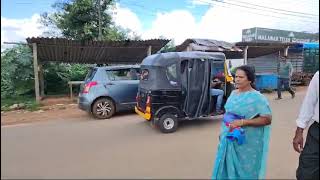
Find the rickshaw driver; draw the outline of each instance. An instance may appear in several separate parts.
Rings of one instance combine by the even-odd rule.
[[[147,70],[143,70],[140,75],[141,76],[140,79],[143,80],[147,80],[148,78],[149,71]]]
[[[213,81],[211,81],[211,83],[210,88],[211,86],[210,92],[211,96],[217,96],[216,109],[216,111],[214,111],[213,115],[218,115],[223,114],[223,110],[222,112],[221,107],[223,99],[224,91],[220,89],[222,82],[216,75],[214,78],[213,76]]]

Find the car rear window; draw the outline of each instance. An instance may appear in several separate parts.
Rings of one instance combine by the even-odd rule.
[[[129,69],[123,69],[111,70],[107,70],[107,72],[106,72],[108,77],[111,81],[126,80],[138,80],[138,75],[139,77],[137,70],[133,68]]]
[[[87,82],[92,80],[95,75],[97,71],[97,69],[95,68],[91,68],[93,69],[90,69],[86,77],[85,78],[86,83]]]

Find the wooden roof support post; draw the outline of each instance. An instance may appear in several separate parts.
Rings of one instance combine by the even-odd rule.
[[[33,47],[33,60],[34,70],[35,84],[35,88],[36,102],[38,102],[39,104],[40,100],[39,87],[39,81],[38,66],[37,51],[37,45],[36,43],[32,43]]]
[[[152,46],[150,45],[149,44],[147,54],[148,56],[151,55],[152,51]]]
[[[42,98],[45,96],[44,91],[44,87],[45,89],[44,84],[44,78],[43,69],[43,65],[40,61],[38,65],[39,69],[39,75],[40,89],[40,97]]]
[[[192,49],[191,44],[189,44],[186,49],[186,51],[192,51]]]
[[[244,65],[247,65],[247,61],[248,57],[247,59],[248,52],[248,48],[250,47],[246,46],[245,45],[244,52]]]
[[[288,52],[289,46],[287,46],[284,50],[284,56],[288,56]]]

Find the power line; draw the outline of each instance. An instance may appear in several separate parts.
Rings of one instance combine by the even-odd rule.
[[[216,5],[227,8],[229,7],[223,6],[221,5],[223,4],[216,4],[219,3],[227,4],[229,5],[252,10],[257,10],[266,12],[268,11],[274,13],[281,14],[289,16],[293,16],[302,18],[306,18],[310,19],[312,17],[308,17],[307,15],[312,16],[318,16],[316,15],[307,13],[290,11],[286,10],[268,7],[254,4],[236,0],[232,0],[242,3],[241,2],[252,6],[256,6],[260,8],[257,8],[244,5],[236,4],[219,0],[211,0],[217,3],[215,3],[206,1],[198,0],[209,5]],[[141,8],[141,12],[144,14],[146,14],[152,16],[156,16],[156,14],[154,12],[157,10],[168,11],[160,8],[148,8],[140,4],[134,3],[125,2],[125,3],[122,0],[122,4],[125,4],[137,7]],[[283,17],[276,16],[272,15],[263,14],[255,12],[245,11],[250,13],[268,17],[279,18],[283,19]],[[306,15],[298,15],[285,13],[279,12],[277,11],[283,11],[291,13],[295,13],[304,14]],[[314,23],[319,23],[319,21],[309,21],[303,20],[303,22],[307,22]],[[302,21],[297,20],[293,19],[287,19],[290,20],[298,22],[302,22]],[[204,13],[192,13],[197,15],[201,15]],[[273,10],[265,10],[267,9],[271,9]],[[148,10],[150,12],[145,12]],[[266,8],[266,9],[262,9],[262,8]],[[150,10],[147,9],[152,9]]]
[[[233,1],[246,4],[253,6],[260,7],[262,8],[275,10],[280,11],[292,13],[307,15],[319,17],[319,15],[307,13],[299,12],[295,11],[291,11],[282,9],[275,8],[264,6],[259,5],[246,2],[242,1],[235,0],[231,0],[229,1]]]
[[[32,5],[36,3],[28,2],[16,2],[13,4],[20,5]],[[36,2],[37,5],[47,5],[51,6],[52,4],[48,2],[44,2],[40,1],[41,2]]]
[[[264,6],[246,2],[237,0],[229,0],[231,1],[238,2],[242,4],[238,4],[220,0],[212,0],[212,1],[220,3],[228,4],[233,6],[237,6],[249,9],[254,9],[258,10],[267,11],[271,12],[285,15],[298,17],[303,18],[310,18],[309,16],[319,17],[319,15],[317,15],[309,13],[300,12],[292,11],[281,9]],[[127,4],[143,8],[147,8],[146,7],[135,3],[127,3]],[[30,2],[17,2],[16,4],[26,5],[27,4],[34,4]],[[199,0],[201,2],[208,4],[212,4],[211,2]],[[168,11],[163,9],[157,8],[157,9],[165,11]],[[195,13],[193,14],[200,15],[199,13]],[[46,4],[48,3],[43,3],[42,1],[42,4]],[[39,4],[38,2],[37,4]],[[123,2],[122,3],[123,5]],[[243,5],[244,4],[246,5]],[[248,6],[249,5],[251,6]],[[251,7],[252,6],[254,7]],[[288,13],[285,13],[286,12]],[[301,15],[298,15],[299,14]]]
[[[146,14],[151,14],[146,11],[151,11],[152,17],[153,16],[155,16],[152,12],[154,12],[154,10],[158,10],[156,9],[151,9],[139,4],[135,3],[131,3],[125,2],[127,3],[123,3],[123,4],[135,6],[141,8],[144,12],[141,13]],[[283,17],[276,16],[272,15],[263,14],[255,12],[250,11],[246,11],[244,12],[248,12],[250,13],[259,15],[269,17],[283,19]],[[205,3],[209,5],[215,5],[226,8],[230,8],[222,5],[223,4],[210,3],[206,1],[198,0]],[[303,20],[303,22],[318,23],[320,22],[311,21],[307,20]],[[289,20],[301,22],[301,21],[294,19],[289,19],[288,17]],[[157,9],[160,10],[164,10],[159,8]],[[239,8],[237,5],[236,8]],[[220,2],[219,0],[218,2]],[[253,7],[252,9],[254,9]]]
[[[308,13],[294,11],[290,11],[288,10],[275,8],[259,5],[247,2],[236,0],[228,0],[231,1],[241,3],[241,4],[230,3],[230,2],[219,0],[210,0],[216,2],[223,3],[246,8],[252,8],[250,6],[259,7],[259,10],[264,10],[264,11],[268,10],[271,12],[279,13],[282,14],[295,16],[300,17],[300,16],[305,17],[312,16],[319,17],[319,15]],[[28,5],[34,4],[30,2],[16,2],[15,4]],[[37,2],[37,4],[49,5],[48,2],[44,2],[40,1],[41,2]],[[210,2],[206,1],[199,0],[199,1],[207,4],[211,4]],[[130,4],[133,5],[140,6],[141,8],[141,5],[134,4]],[[286,13],[281,13],[283,12],[288,12]],[[251,5],[249,6],[245,6],[247,5]],[[122,2],[121,2],[122,4],[124,3]],[[144,5],[143,8],[145,8]],[[243,4],[244,4],[246,5],[242,5]],[[263,8],[265,9],[260,9]],[[159,9],[162,10],[164,9]],[[276,12],[279,11],[281,12]],[[290,13],[292,14],[287,14]],[[299,14],[301,15],[296,15]],[[166,11],[165,9],[164,11]]]
[[[230,2],[226,2],[218,0],[210,0],[216,2],[230,5],[235,6],[241,7],[243,8],[252,9],[266,11],[265,9],[257,8],[244,5],[231,3]],[[285,15],[298,17],[303,18],[312,18],[310,17],[301,15],[297,15],[293,14],[285,13],[274,11],[269,10],[269,11],[274,13],[281,14]],[[200,1],[208,4],[212,4],[212,3],[205,1],[198,0]]]
[[[135,11],[139,12],[144,15],[148,15],[153,17],[157,17],[155,16],[158,15],[152,12],[148,12],[144,11],[146,8],[147,7],[143,7],[135,4],[128,4],[126,5],[130,5],[141,8],[142,9],[136,9]],[[125,5],[127,4],[123,3],[121,3]]]
[[[283,19],[283,17],[276,16],[264,14],[259,13],[255,12],[251,12],[246,10],[244,10],[241,8],[236,7],[238,10],[249,13],[258,15],[267,17],[274,18]],[[320,22],[311,21],[307,21],[307,20],[302,21],[294,19],[287,18],[286,20],[290,20],[292,21],[305,23],[306,22],[317,24]],[[225,8],[230,8],[221,4],[213,4],[213,5]]]
[[[153,12],[157,10],[158,10],[166,12],[168,12],[168,11],[167,9],[157,8],[147,8],[147,7],[140,4],[135,3],[131,2],[133,3],[125,2],[126,3],[122,2],[122,4],[134,6],[141,8],[143,10],[145,10],[150,9],[148,10]],[[197,12],[192,14],[199,15],[203,15],[203,13]]]
[[[123,5],[134,6],[140,8],[144,10],[146,10],[146,7],[141,5],[128,3],[126,2],[127,3],[122,3]],[[156,16],[156,14],[152,12],[153,13],[145,12],[144,12],[139,9],[137,9],[137,11],[143,13],[141,14],[146,14],[152,16]]]

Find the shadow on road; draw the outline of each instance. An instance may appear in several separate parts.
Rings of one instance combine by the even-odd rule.
[[[194,130],[203,128],[214,125],[215,126],[220,124],[220,119],[214,119],[204,118],[200,118],[202,119],[188,120],[184,120],[179,122],[178,129],[177,131],[187,131],[192,129]],[[162,134],[157,127],[152,127],[150,122],[142,119],[142,121],[137,123],[136,124],[137,127],[141,127],[139,128],[146,130],[144,129],[148,128],[151,130],[160,134]],[[144,128],[141,128],[142,127]]]
[[[200,118],[202,119],[188,120],[180,121],[179,124],[179,128],[185,128],[198,127],[207,126],[211,124],[219,124],[220,122],[220,120],[218,119]]]
[[[119,117],[129,115],[135,114],[135,111],[133,110],[128,110],[124,111],[118,112],[114,114],[114,117]]]

